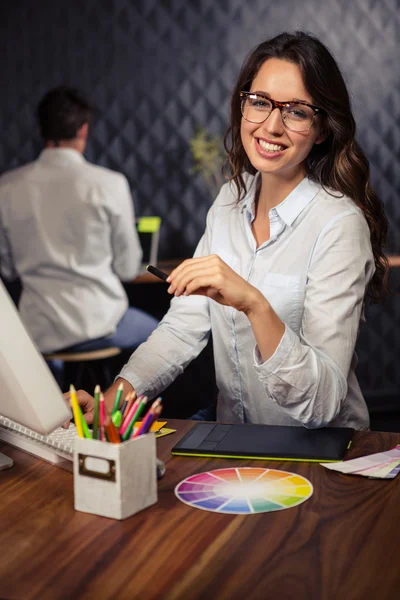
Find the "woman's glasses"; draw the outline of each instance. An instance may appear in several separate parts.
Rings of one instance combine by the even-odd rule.
[[[279,102],[260,94],[244,91],[240,91],[241,105],[241,112],[244,119],[250,122],[260,124],[266,120],[274,109],[279,108],[283,123],[290,130],[296,132],[306,132],[312,127],[316,113],[324,113],[323,109],[317,107],[302,101],[294,102]]]

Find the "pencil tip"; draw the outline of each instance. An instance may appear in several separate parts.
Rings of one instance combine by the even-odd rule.
[[[72,384],[70,384],[70,392],[74,392],[76,391],[74,385]]]
[[[118,390],[121,390],[122,392],[123,388],[123,383],[121,382],[118,387]]]
[[[95,394],[100,393],[100,386],[98,383],[95,387],[95,391],[94,389]]]

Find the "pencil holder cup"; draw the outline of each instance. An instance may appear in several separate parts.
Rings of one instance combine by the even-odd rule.
[[[76,510],[116,519],[124,519],[148,507],[157,502],[156,451],[155,434],[149,433],[119,444],[115,444],[84,438],[77,438],[75,442],[74,457],[74,506]]]

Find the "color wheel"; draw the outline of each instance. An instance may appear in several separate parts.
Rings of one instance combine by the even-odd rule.
[[[209,511],[228,514],[253,514],[281,510],[299,505],[312,496],[313,490],[312,484],[302,476],[293,473],[277,470],[257,468],[225,468],[193,475],[180,482],[175,489],[176,496],[183,502],[193,507]]]

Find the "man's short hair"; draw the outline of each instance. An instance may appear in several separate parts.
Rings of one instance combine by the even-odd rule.
[[[90,123],[93,112],[93,108],[82,94],[78,90],[62,85],[48,91],[40,102],[37,108],[37,116],[41,135],[44,140],[49,141],[70,140],[76,138],[78,130],[86,123]]]

